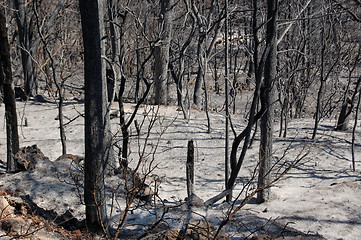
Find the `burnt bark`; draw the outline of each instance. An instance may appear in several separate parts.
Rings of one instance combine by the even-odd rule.
[[[14,156],[19,150],[19,142],[18,131],[17,118],[15,97],[12,74],[11,68],[10,51],[10,47],[7,35],[6,20],[4,12],[4,8],[0,5],[0,61],[0,69],[1,71],[0,76],[2,79],[1,81],[3,85],[5,110],[6,125],[7,137],[7,172],[13,172],[18,170],[18,168],[14,158]]]
[[[338,119],[336,130],[340,131],[344,131],[348,129],[349,119],[350,121],[351,114],[353,110],[356,99],[357,94],[359,94],[361,82],[361,76],[356,83],[353,94],[351,98],[345,96]],[[345,93],[346,96],[347,92],[347,90]],[[346,88],[349,89],[349,88],[350,87]]]
[[[24,78],[25,92],[27,96],[35,96],[37,93],[37,86],[34,67],[31,57],[32,52],[30,42],[30,30],[28,24],[26,11],[25,0],[15,0],[14,2],[16,10],[16,19],[18,30],[19,43],[20,47],[21,56]]]
[[[140,106],[144,102],[148,95],[150,91],[151,87],[151,83],[149,83],[147,79],[143,77],[144,70],[146,63],[150,60],[153,55],[154,49],[151,49],[150,53],[139,66],[139,77],[142,77],[144,83],[146,87],[145,91],[140,99],[137,100],[137,103],[131,116],[128,121],[126,121],[124,107],[123,96],[125,88],[126,79],[124,75],[121,78],[119,89],[118,103],[120,115],[120,124],[123,137],[122,149],[120,163],[121,167],[128,168],[128,157],[129,139],[130,135],[128,130],[130,126],[134,120]],[[138,135],[140,130],[137,127]]]
[[[173,16],[172,11],[172,0],[161,0],[160,3],[161,6],[160,19],[161,32],[160,36],[160,44],[155,47],[154,55],[155,61],[155,73],[154,71],[155,79],[155,89],[154,87],[155,95],[155,104],[167,105],[168,99],[168,92],[167,88],[168,78],[169,53],[170,46],[170,42],[172,30],[172,20]]]
[[[340,131],[344,131],[348,129],[348,126],[350,118],[350,114],[352,110],[351,105],[352,107],[351,99],[347,98],[345,102],[342,105],[338,120],[336,128],[336,130]]]
[[[101,57],[104,52],[103,44],[101,41],[104,24],[100,15],[103,11],[103,2],[95,0],[88,1],[86,0],[79,0],[84,48],[85,99],[85,170],[84,199],[86,206],[86,223],[89,230],[95,232],[102,233],[106,231],[107,218],[106,211],[104,181],[105,170],[108,162],[113,160],[109,158],[110,152],[109,115],[107,109],[107,93],[105,73],[105,64],[102,63]]]
[[[187,185],[187,193],[188,197],[189,197],[194,194],[194,145],[192,140],[190,140],[189,142],[188,140],[188,145],[186,169]]]
[[[228,39],[229,31],[228,20],[229,22],[228,4],[228,0],[226,0],[225,3],[225,24],[224,28],[225,28],[224,32],[225,38],[225,50],[224,48],[225,53],[224,58],[225,66],[224,64],[225,70],[225,115],[226,113],[225,120],[225,185],[227,189],[229,176],[230,169],[229,156],[229,124],[230,120],[229,105],[229,65],[229,47],[229,43]],[[232,199],[232,191],[227,197],[226,201],[231,201]],[[216,58],[215,61],[216,63]]]
[[[204,82],[204,75],[205,77],[204,69],[206,62],[206,60],[204,54],[204,43],[206,38],[205,27],[200,25],[199,30],[199,36],[197,48],[198,64],[198,70],[194,88],[193,102],[195,106],[199,109],[201,107],[202,99],[202,85]]]
[[[270,196],[270,190],[269,185],[271,181],[270,170],[271,172],[273,145],[273,137],[274,113],[275,91],[274,83],[277,72],[276,65],[277,67],[277,26],[278,4],[278,0],[267,1],[267,14],[266,47],[270,49],[266,59],[264,71],[264,81],[263,85],[264,91],[261,95],[261,104],[265,110],[265,112],[261,118],[260,127],[261,131],[259,157],[259,171],[257,201],[261,203],[268,200]]]
[[[253,32],[254,46],[253,57],[254,61],[255,87],[249,115],[247,127],[238,135],[237,135],[233,141],[231,149],[230,158],[231,173],[228,181],[227,188],[223,193],[219,194],[219,196],[224,195],[228,195],[232,196],[232,190],[239,172],[241,168],[251,141],[251,137],[252,129],[254,125],[261,117],[265,113],[264,105],[261,105],[261,109],[257,112],[257,108],[259,101],[261,93],[261,84],[265,62],[270,50],[269,46],[264,49],[261,59],[259,61],[259,52],[260,44],[258,35],[259,31],[257,20],[258,3],[257,0],[253,0],[253,21],[252,26]],[[242,141],[243,141],[242,149],[237,161],[237,156],[238,148]],[[227,199],[229,201],[232,199],[228,196]],[[213,199],[218,201],[217,196]]]
[[[127,16],[127,12],[122,12],[119,7],[119,1],[113,0],[109,0],[108,5],[109,30],[110,34],[110,43],[111,51],[110,58],[108,63],[111,67],[107,71],[107,77],[108,99],[109,102],[118,101],[118,87],[119,81],[122,77],[123,72],[122,68],[124,56],[124,33],[123,29]]]

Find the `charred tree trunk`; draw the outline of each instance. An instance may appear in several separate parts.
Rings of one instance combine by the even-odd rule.
[[[2,70],[0,72],[0,107],[3,102],[4,100],[4,94],[3,90],[4,84],[4,77],[2,71]],[[2,68],[0,65],[0,69],[2,69]]]
[[[352,167],[353,171],[356,171],[355,148],[355,137],[357,125],[359,109],[360,109],[361,99],[361,92],[360,90],[358,97],[357,105],[356,106],[356,110],[353,128],[352,135],[351,149],[352,157]]]
[[[261,104],[265,110],[265,112],[262,117],[260,127],[261,131],[259,157],[259,170],[258,187],[259,191],[257,194],[257,201],[261,203],[268,200],[270,196],[270,190],[269,185],[271,180],[270,175],[272,160],[273,131],[274,119],[274,108],[275,90],[274,83],[277,72],[276,68],[277,64],[277,26],[278,4],[278,0],[267,1],[267,13],[266,48],[269,48],[269,52],[266,59],[264,71],[264,82],[263,87],[264,91],[261,95]]]
[[[321,103],[324,91],[324,84],[325,82],[322,78],[320,84],[320,85],[317,96],[317,101],[315,115],[315,122],[312,137],[312,139],[315,139],[317,132],[321,116],[320,117],[321,113],[322,103]]]
[[[340,114],[338,120],[336,128],[336,130],[340,131],[344,131],[348,129],[348,126],[350,118],[350,114],[352,110],[351,106],[352,106],[351,100],[348,97],[345,102],[343,104],[341,108]]]
[[[251,106],[249,113],[248,123],[246,128],[238,135],[234,139],[232,144],[230,156],[230,161],[231,173],[228,182],[226,191],[225,191],[214,198],[215,200],[224,195],[225,196],[231,194],[236,180],[243,163],[245,156],[250,144],[252,129],[254,125],[260,118],[264,114],[263,104],[261,109],[257,113],[257,108],[261,92],[260,93],[261,83],[262,77],[265,64],[265,58],[268,54],[269,50],[268,48],[265,49],[260,60],[259,59],[259,51],[260,43],[258,35],[258,31],[259,29],[257,21],[258,4],[257,0],[253,0],[253,20],[252,24],[254,44],[253,58],[254,60],[255,88],[252,101]],[[237,160],[238,147],[243,140],[243,146],[240,155]],[[227,200],[230,201],[230,197],[227,196]]]
[[[155,104],[159,104],[166,105],[168,101],[168,93],[167,89],[168,77],[169,53],[172,28],[172,0],[160,0],[161,8],[160,16],[161,34],[160,45],[156,47],[154,52],[155,64],[155,89],[154,87],[155,93]]]
[[[123,95],[125,90],[125,86],[126,80],[124,75],[121,76],[121,81],[120,81],[118,101],[120,116],[120,124],[123,137],[122,148],[120,163],[121,167],[128,168],[128,155],[129,139],[130,135],[128,130],[130,126],[134,120],[140,106],[145,100],[149,93],[151,88],[151,84],[143,76],[145,65],[151,58],[153,55],[154,49],[151,49],[150,53],[144,60],[140,65],[138,72],[140,78],[141,76],[146,87],[145,91],[140,99],[138,99],[134,110],[131,116],[127,122],[126,121],[124,108]]]
[[[338,41],[334,41],[335,33],[338,31],[333,24],[331,29],[326,27],[331,23],[330,18],[322,19],[322,25],[320,35],[321,46],[320,57],[320,84],[317,97],[317,102],[315,116],[315,122],[312,136],[312,140],[316,138],[318,127],[321,120],[325,115],[326,111],[327,103],[324,99],[326,96],[326,84],[331,74],[335,72],[335,69],[339,62],[341,58],[341,46]],[[331,53],[330,49],[334,49]]]
[[[224,48],[225,54],[225,66],[224,64],[225,70],[225,115],[226,113],[225,120],[225,185],[227,189],[228,183],[230,169],[229,156],[229,122],[230,118],[229,107],[229,61],[229,48],[228,43],[229,43],[228,39],[229,31],[228,20],[229,22],[228,4],[228,0],[225,0],[225,24],[224,28],[225,28],[224,32],[225,38],[225,50]],[[226,201],[228,202],[232,200],[232,192],[230,192],[230,194],[226,197]],[[216,62],[216,58],[215,56],[215,60]],[[215,72],[217,71],[215,68]]]
[[[199,109],[201,107],[202,99],[202,85],[204,81],[203,78],[205,74],[203,73],[204,69],[203,69],[205,61],[204,51],[204,47],[206,35],[205,31],[203,28],[205,27],[198,27],[200,28],[199,33],[199,37],[197,49],[198,63],[198,70],[194,88],[193,100],[193,104]]]
[[[127,12],[121,13],[118,6],[120,1],[110,0],[108,4],[109,27],[110,35],[111,35],[110,40],[111,53],[109,62],[111,69],[107,71],[107,79],[108,97],[108,101],[111,102],[118,100],[118,81],[122,78],[123,72],[122,68],[124,56],[124,36],[123,27],[126,20]],[[109,79],[108,76],[112,76]]]
[[[119,92],[118,97],[119,95],[118,101],[120,117],[120,124],[123,138],[122,145],[121,154],[121,158],[120,163],[122,167],[128,167],[128,160],[127,162],[128,154],[129,134],[128,129],[126,125],[125,111],[124,110],[123,96],[125,88],[125,84],[126,80],[124,76],[122,76],[119,89]]]
[[[5,111],[6,122],[7,140],[7,172],[13,172],[17,170],[17,165],[14,160],[14,156],[19,150],[19,142],[18,131],[17,118],[15,98],[12,75],[11,67],[10,52],[10,46],[8,41],[6,24],[6,20],[3,7],[0,6],[0,57],[0,69],[1,71],[0,76],[2,79],[4,95]]]
[[[26,9],[24,0],[14,0],[15,6],[17,11],[16,18],[18,29],[19,42],[21,54],[22,63],[24,78],[25,90],[26,96],[35,96],[37,93],[37,87],[34,67],[31,58],[30,34],[29,25],[28,27]]]
[[[217,56],[217,44],[215,45],[214,54],[214,67],[213,65],[214,71],[214,92],[217,94],[221,93],[220,92],[220,86],[218,74]]]
[[[187,193],[188,197],[189,197],[194,194],[194,147],[193,140],[192,140],[188,141],[187,162],[186,165],[186,169],[187,187]]]
[[[356,97],[360,90],[361,80],[361,76],[356,83],[351,100],[350,98],[346,96],[349,89],[349,86],[347,88],[345,92],[345,96],[341,109],[338,119],[336,130],[340,131],[344,131],[348,129],[349,120],[353,109],[354,108],[354,104],[356,100]],[[350,86],[351,80],[351,76],[349,80],[349,84]],[[351,71],[350,74],[352,73]]]
[[[79,0],[80,11],[81,15],[82,31],[84,46],[84,62],[85,84],[85,170],[84,199],[86,206],[86,223],[89,230],[93,232],[105,232],[107,221],[104,186],[104,177],[106,166],[108,161],[112,161],[112,159],[108,159],[110,151],[109,144],[110,144],[109,127],[109,115],[107,111],[107,92],[105,74],[105,68],[101,58],[104,52],[103,44],[101,41],[104,24],[100,15],[103,11],[103,2],[95,0],[88,1],[86,0]]]

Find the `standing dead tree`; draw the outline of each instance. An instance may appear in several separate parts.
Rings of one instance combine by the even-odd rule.
[[[126,226],[128,215],[140,206],[142,202],[136,202],[137,197],[144,203],[149,203],[153,201],[152,210],[158,219],[151,228],[154,227],[160,223],[158,217],[162,218],[163,220],[164,214],[160,217],[156,199],[160,199],[155,192],[157,191],[158,183],[154,181],[154,193],[146,183],[147,179],[157,167],[156,161],[156,153],[162,137],[174,120],[169,123],[165,124],[165,119],[159,115],[159,106],[153,107],[145,107],[140,126],[139,127],[143,134],[136,136],[137,147],[131,167],[124,167],[119,171],[125,183],[121,185],[124,187],[126,192],[124,198],[125,202],[125,206],[120,212],[113,239],[117,239],[121,230],[127,227]],[[156,126],[160,127],[157,130],[156,136],[154,139],[154,132],[152,131]],[[141,236],[149,234],[147,229]],[[143,126],[146,130],[142,130]]]
[[[37,31],[43,45],[43,48],[45,52],[44,56],[49,57],[51,72],[51,77],[52,81],[47,81],[47,83],[52,82],[55,84],[57,91],[56,91],[59,98],[57,102],[58,112],[58,116],[60,135],[62,146],[62,153],[64,156],[67,152],[66,143],[66,137],[64,123],[63,106],[64,98],[64,94],[63,92],[65,81],[59,81],[57,74],[56,68],[56,64],[54,58],[54,54],[50,50],[49,44],[44,34],[49,34],[44,30],[44,26],[40,23],[42,22],[40,18],[38,6],[40,4],[37,0],[33,1],[33,6]],[[59,13],[63,7],[64,1],[59,1],[57,5],[55,5],[53,11]],[[55,22],[55,18],[53,18],[48,24],[52,24]],[[55,13],[53,16],[57,16]],[[46,31],[50,29],[45,29]]]
[[[353,91],[351,98],[347,96],[347,92],[351,91],[350,90],[350,87],[351,79],[349,79],[349,82],[346,88],[347,90],[345,93],[337,123],[336,128],[336,130],[340,131],[344,131],[348,129],[348,125],[351,114],[353,112],[355,103],[356,103],[357,98],[357,94],[360,94],[361,78],[359,78],[356,83],[354,88]]]
[[[134,110],[130,118],[126,121],[125,116],[124,108],[123,95],[125,87],[126,78],[123,76],[121,80],[118,103],[119,107],[120,115],[120,125],[123,137],[122,147],[121,152],[121,158],[120,163],[122,167],[128,167],[128,155],[129,151],[128,151],[130,138],[129,129],[130,126],[133,122],[141,104],[144,102],[150,91],[151,87],[151,83],[145,78],[143,78],[144,84],[146,85],[146,89],[141,98],[139,99],[138,100]],[[151,53],[149,57],[149,58],[145,60],[148,61],[152,55]]]
[[[198,60],[197,58],[198,66],[197,75],[195,84],[194,89],[193,101],[194,105],[200,108],[202,101],[202,86],[204,83],[204,88],[206,93],[205,77],[206,79],[207,68],[209,57],[212,52],[221,29],[222,24],[224,19],[224,9],[220,9],[217,0],[213,0],[209,2],[205,2],[201,3],[200,2],[191,0],[191,4],[192,12],[195,17],[198,30],[197,53]],[[207,109],[207,106],[204,107]]]
[[[184,119],[188,119],[189,111],[187,115],[186,108],[184,102],[184,97],[183,86],[184,76],[186,72],[185,64],[187,55],[187,50],[191,48],[192,41],[195,35],[195,25],[196,21],[195,17],[192,13],[190,4],[188,0],[184,0],[184,13],[179,17],[184,17],[184,22],[180,27],[175,26],[175,32],[178,32],[179,36],[174,41],[171,51],[172,51],[173,59],[170,63],[170,69],[172,77],[176,83],[177,93],[177,100],[178,104],[181,108],[183,113]],[[187,70],[190,71],[190,69]]]
[[[93,232],[105,233],[107,226],[107,218],[105,201],[104,176],[107,165],[112,161],[111,156],[109,123],[109,114],[107,111],[107,97],[105,73],[105,65],[102,61],[101,56],[104,55],[104,45],[101,41],[103,34],[104,26],[102,18],[103,9],[103,5],[102,1],[92,0],[93,1],[79,0],[84,47],[85,100],[85,154],[84,199],[86,206],[86,221],[88,229]]]
[[[337,29],[337,18],[329,16],[336,10],[328,6],[324,5],[324,14],[321,18],[321,28],[319,33],[320,51],[319,56],[320,54],[319,64],[317,67],[318,70],[319,86],[317,93],[316,107],[314,119],[314,127],[312,136],[312,140],[316,138],[318,127],[321,120],[327,113],[328,109],[326,109],[326,106],[330,107],[331,104],[326,104],[331,100],[332,96],[327,98],[325,97],[326,91],[326,86],[331,78],[338,79],[339,70],[337,68],[340,61],[341,55],[341,51],[345,45],[338,40]]]
[[[113,56],[120,59],[116,62],[120,65],[115,67],[119,68],[120,78],[118,96],[119,118],[119,122],[122,134],[122,147],[120,148],[119,159],[120,166],[125,169],[128,167],[129,144],[131,135],[130,136],[129,128],[134,121],[140,107],[140,105],[144,103],[150,92],[152,84],[145,75],[146,66],[154,55],[155,47],[155,42],[159,41],[158,37],[154,42],[148,38],[145,27],[141,24],[140,19],[135,11],[131,10],[128,6],[123,6],[124,14],[121,18],[123,19],[121,23],[119,22],[113,27],[118,30],[115,30],[114,33],[119,33],[119,36],[114,35],[113,38],[120,39],[114,43],[113,49],[117,49],[116,53],[120,55]],[[132,77],[125,73],[124,69],[126,64],[124,60],[125,57],[132,57],[129,55],[134,55],[134,52],[126,54],[125,50],[125,39],[131,32],[126,32],[125,29],[129,29],[132,23],[125,20],[128,19],[134,19],[134,25],[139,26],[137,30],[141,31],[141,36],[143,36],[148,45],[147,48],[149,51],[142,61],[138,57],[138,52],[136,49],[137,61],[137,70],[136,74],[137,78],[136,83],[136,98],[135,96],[136,105],[129,119],[126,119],[126,114],[124,110],[124,95],[126,88],[126,84],[131,82],[127,81]],[[141,83],[144,83],[145,89],[141,96],[139,96],[139,88]],[[118,80],[118,77],[114,78]],[[113,69],[113,64],[111,64]]]
[[[352,79],[355,74],[358,64],[360,60],[361,50],[358,33],[354,28],[356,25],[360,26],[361,20],[358,13],[361,11],[361,1],[356,1],[350,2],[346,1],[334,0],[334,1],[341,9],[346,11],[346,16],[352,19],[346,23],[345,27],[348,31],[345,41],[349,42],[350,47],[346,49],[347,55],[346,59],[350,60],[345,63],[347,67],[348,73],[348,81],[343,98],[342,103],[341,110],[339,114],[337,123],[336,130],[346,130],[348,127],[348,122],[350,118],[352,112],[355,111],[354,124],[352,130],[351,152],[352,156],[352,168],[354,172],[356,170],[355,155],[355,137],[361,101],[361,91],[360,86],[361,82],[361,78],[359,76],[356,83],[351,98],[348,94],[353,91],[351,91]],[[353,52],[358,52],[354,57]],[[356,109],[354,106],[357,98]],[[358,50],[354,51],[356,47]]]
[[[225,166],[225,184],[226,188],[228,187],[229,171],[230,173],[229,166],[230,166],[229,161],[229,126],[230,122],[229,101],[229,43],[228,39],[229,27],[229,15],[228,8],[229,4],[228,0],[225,0],[225,22],[224,27],[225,43],[224,54],[225,60],[224,58],[225,78],[225,112],[225,162],[224,160]],[[232,193],[227,196],[227,201],[230,201],[232,197]],[[217,69],[215,69],[215,75],[217,75]],[[214,61],[216,62],[216,56]]]
[[[31,6],[28,3],[27,5],[25,0],[14,0],[14,4],[17,11],[16,14],[16,19],[17,21],[19,42],[21,55],[22,63],[24,78],[25,92],[27,96],[35,96],[37,93],[37,84],[33,62],[31,58],[32,52],[31,39],[31,35],[32,35],[27,14],[27,7]]]
[[[212,198],[207,201],[206,204],[212,204],[218,201],[222,198],[226,196],[228,201],[231,201],[233,188],[246,155],[250,143],[252,131],[254,125],[261,117],[264,114],[266,105],[261,105],[261,109],[257,111],[261,93],[261,88],[263,73],[267,57],[270,51],[270,47],[266,47],[260,55],[260,47],[261,43],[259,39],[259,32],[260,30],[258,20],[259,9],[257,0],[253,0],[253,29],[254,49],[253,54],[255,74],[255,87],[252,100],[251,106],[249,112],[248,122],[246,127],[240,134],[236,135],[233,141],[231,149],[230,157],[230,161],[231,171],[230,176],[228,180],[227,187],[224,191]],[[238,149],[243,140],[243,145],[239,157],[237,157],[238,153]],[[258,56],[261,55],[261,58]]]
[[[168,103],[168,94],[167,87],[168,79],[169,53],[172,31],[173,7],[173,0],[160,0],[160,7],[161,9],[159,17],[160,34],[159,38],[160,40],[155,47],[154,56],[154,61],[155,65],[154,67],[155,73],[154,71],[155,84],[154,88],[155,92],[155,104],[160,104],[164,105]]]
[[[353,171],[356,171],[355,148],[355,137],[357,125],[358,120],[358,116],[360,108],[361,102],[361,90],[360,88],[356,108],[356,112],[355,117],[354,124],[352,132],[351,152],[352,154],[352,167]]]
[[[208,102],[207,82],[208,62],[211,54],[214,48],[224,20],[224,8],[220,8],[220,5],[218,4],[218,0],[213,0],[209,2],[202,2],[202,3],[192,0],[191,0],[192,12],[194,15],[198,29],[197,54],[197,59],[198,67],[196,79],[194,87],[193,99],[193,103],[198,109],[201,107],[202,99],[202,85],[204,90],[204,108],[207,118],[207,132],[210,133],[211,131],[211,124],[209,115]]]
[[[10,53],[10,47],[7,34],[6,20],[4,8],[1,4],[0,7],[0,76],[2,79],[4,95],[5,111],[6,122],[7,140],[7,172],[13,172],[17,170],[17,164],[14,159],[14,155],[19,151],[19,143],[18,130],[15,97],[12,74],[11,66]]]
[[[310,38],[306,37],[308,19],[307,18],[307,11],[311,2],[310,0],[303,5],[298,2],[290,1],[279,6],[280,7],[279,22],[281,34],[277,41],[278,51],[278,67],[279,77],[276,82],[278,90],[278,100],[281,106],[280,121],[280,127],[279,136],[286,137],[289,119],[300,115],[305,97],[305,91],[309,89],[308,78],[304,72],[308,70],[306,65],[307,55],[306,51],[308,47],[307,45]]]
[[[305,145],[296,155],[291,161],[287,161],[286,160],[287,164],[282,164],[279,166],[275,166],[279,163],[286,158],[289,150],[292,149],[292,143],[289,145],[281,157],[276,163],[272,165],[272,168],[277,168],[277,174],[270,180],[268,184],[263,186],[259,186],[255,189],[250,190],[250,186],[255,177],[257,170],[256,169],[248,182],[244,184],[244,186],[241,191],[231,205],[229,209],[227,214],[220,224],[217,230],[213,239],[217,239],[217,238],[221,232],[225,225],[227,225],[239,211],[243,209],[243,207],[251,201],[260,191],[264,191],[265,189],[269,188],[276,183],[281,179],[291,170],[303,161],[314,149],[318,147],[316,141],[308,145]]]
[[[277,29],[278,7],[278,0],[269,0],[267,3],[267,19],[266,42],[266,46],[269,50],[266,58],[264,70],[263,90],[261,96],[261,104],[265,112],[261,118],[261,122],[260,127],[261,131],[259,155],[259,168],[258,187],[260,190],[257,194],[257,201],[261,203],[270,199],[270,188],[265,188],[271,183],[271,178],[270,174],[272,161],[273,147],[273,132],[274,118],[275,88],[274,83],[276,79],[277,71]]]
[[[358,77],[358,65],[360,61],[361,57],[361,47],[359,41],[355,40],[354,27],[356,23],[360,27],[360,23],[356,21],[352,21],[341,30],[345,32],[340,40],[347,43],[345,47],[342,51],[341,64],[344,68],[347,84],[343,88],[343,93],[342,100],[341,109],[339,113],[336,128],[336,130],[343,131],[348,129],[348,125],[351,115],[354,110],[354,107],[357,100],[357,95],[359,92],[360,85],[361,83]],[[344,16],[340,16],[341,19],[349,17],[349,13]],[[361,4],[359,4],[359,8],[361,9]]]

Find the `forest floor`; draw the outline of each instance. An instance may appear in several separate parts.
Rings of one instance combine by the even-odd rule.
[[[323,119],[320,125],[316,142],[311,139],[314,122],[312,118],[291,119],[289,124],[287,137],[278,137],[278,126],[276,126],[274,143],[275,175],[280,173],[303,154],[310,152],[271,188],[272,193],[270,202],[258,204],[253,199],[235,215],[232,222],[224,227],[224,231],[233,239],[243,239],[266,233],[282,236],[288,231],[293,231],[307,235],[310,239],[358,239],[361,234],[361,217],[360,213],[361,199],[361,168],[360,155],[361,131],[357,129],[355,143],[356,171],[352,171],[351,152],[351,131],[337,132],[333,130],[335,119]],[[193,140],[195,148],[195,194],[205,201],[224,190],[224,168],[225,120],[223,115],[214,111],[210,111],[211,133],[207,133],[207,121],[205,112],[192,109],[189,120],[184,120],[180,111],[175,106],[142,106],[136,117],[139,123],[144,122],[139,135],[132,137],[130,145],[131,166],[135,165],[140,158],[144,161],[139,174],[146,173],[149,166],[156,166],[146,181],[153,189],[156,183],[159,197],[157,208],[152,205],[141,206],[129,213],[127,221],[121,233],[123,237],[137,236],[159,219],[164,206],[169,208],[169,212],[164,215],[164,223],[173,228],[183,228],[186,218],[206,219],[217,227],[233,205],[221,201],[209,207],[192,207],[191,212],[183,202],[187,195],[186,174],[187,145],[189,140]],[[1,162],[0,177],[0,189],[3,196],[15,195],[22,199],[36,204],[38,208],[47,211],[54,210],[58,216],[64,216],[69,213],[81,222],[85,216],[85,208],[80,197],[82,191],[73,184],[71,161],[66,159],[55,161],[62,154],[57,117],[57,105],[51,102],[41,103],[30,100],[26,103],[17,101],[19,124],[20,147],[37,145],[48,159],[36,164],[35,169],[10,175],[5,172],[6,154],[6,133],[4,107],[0,107],[0,158]],[[67,145],[67,152],[76,155],[84,155],[84,119],[76,116],[83,112],[83,103],[74,101],[66,101],[64,109],[66,127]],[[255,189],[255,181],[252,176],[257,166],[259,137],[257,134],[254,143],[248,151],[237,181],[233,196],[237,196],[244,186],[248,186],[238,200],[234,202],[236,207],[246,195]],[[108,202],[107,208],[111,225],[115,228],[125,204],[123,189],[113,192],[119,182],[119,175],[106,178]],[[82,232],[60,233],[49,227],[45,228],[38,225],[39,230],[27,237],[34,239],[66,239],[87,238]],[[244,129],[246,121],[242,114],[232,116],[233,127],[238,134]],[[115,140],[122,140],[119,131],[118,117],[111,120]],[[134,105],[126,104],[127,117],[133,111]],[[35,235],[45,231],[53,232],[52,236],[44,235]],[[0,235],[4,237],[7,233],[2,229]],[[149,121],[154,121],[153,127],[149,128]],[[136,132],[134,125],[131,125],[132,133]],[[146,157],[140,157],[144,148]],[[234,137],[231,130],[231,144]]]

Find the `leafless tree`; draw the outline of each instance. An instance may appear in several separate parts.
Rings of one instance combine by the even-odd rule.
[[[258,186],[261,190],[257,194],[257,201],[261,203],[270,199],[270,188],[263,188],[269,184],[271,180],[270,174],[272,162],[273,146],[274,111],[275,99],[275,82],[277,75],[277,29],[278,7],[278,0],[272,0],[267,2],[267,19],[266,42],[266,48],[268,53],[266,58],[264,70],[263,90],[261,96],[261,104],[265,111],[265,112],[261,118],[260,130],[261,130],[259,157],[259,166],[260,166],[258,182]]]
[[[103,35],[104,27],[103,18],[101,14],[103,13],[103,5],[102,1],[87,1],[79,0],[84,47],[84,63],[85,85],[85,161],[84,198],[86,206],[86,221],[88,229],[93,232],[104,233],[106,232],[107,219],[104,188],[104,176],[107,165],[113,159],[109,159],[110,150],[109,119],[109,114],[107,111],[107,95],[105,77],[105,65],[101,58],[104,53],[104,46],[101,40]]]
[[[326,87],[327,81],[333,78],[337,80],[339,71],[338,71],[337,67],[339,63],[341,55],[341,50],[343,46],[337,38],[337,19],[330,14],[335,10],[324,3],[323,8],[325,8],[324,14],[321,18],[321,26],[319,38],[320,44],[320,56],[318,68],[319,86],[317,94],[316,106],[315,115],[315,123],[312,136],[312,139],[315,139],[317,133],[318,127],[320,121],[327,113],[329,109],[325,109],[326,106],[325,101],[330,101],[331,97],[326,98]],[[327,105],[330,107],[330,104]]]
[[[21,55],[22,61],[22,65],[24,77],[25,92],[27,96],[35,96],[37,93],[37,83],[33,63],[31,58],[32,54],[31,38],[32,32],[27,14],[27,9],[30,5],[27,5],[25,0],[15,0],[14,2],[16,10],[16,17],[18,29],[19,44]]]
[[[44,74],[52,79],[53,81],[47,80],[48,83],[54,83],[56,87],[56,92],[59,97],[58,103],[58,119],[59,123],[60,135],[62,146],[62,153],[63,155],[67,153],[66,142],[66,137],[64,124],[63,107],[64,97],[64,93],[63,93],[65,81],[61,81],[58,79],[56,65],[54,58],[54,54],[50,51],[49,44],[44,35],[44,33],[46,30],[49,31],[49,29],[44,29],[43,22],[45,21],[41,21],[40,18],[38,6],[41,4],[37,1],[33,1],[33,6],[37,32],[39,36],[43,45],[43,50],[45,51],[44,56],[49,59],[50,64],[46,64],[44,73],[51,68],[51,72],[50,76]],[[63,2],[61,0],[56,6],[55,4],[53,11],[59,13],[59,12],[63,6]],[[50,19],[48,24],[54,24],[55,19]],[[56,17],[56,14],[52,15]]]
[[[191,0],[192,11],[195,17],[198,31],[197,50],[197,57],[198,67],[196,80],[194,88],[193,101],[194,105],[200,108],[202,101],[202,85],[205,84],[206,83],[205,78],[206,78],[207,68],[208,62],[210,55],[213,51],[217,37],[220,32],[222,23],[224,19],[224,11],[219,5],[217,0],[201,2]],[[208,86],[204,85],[205,91]],[[207,106],[204,108],[207,109]]]
[[[160,9],[161,9],[159,17],[160,39],[159,43],[155,47],[154,54],[154,58],[155,67],[154,65],[155,77],[154,75],[155,81],[154,89],[155,91],[155,103],[164,105],[168,103],[168,93],[167,89],[168,77],[169,55],[170,44],[172,33],[173,9],[174,7],[173,0],[160,0]]]
[[[185,94],[183,89],[184,81],[184,77],[186,74],[186,62],[191,60],[188,52],[192,47],[192,43],[194,39],[196,29],[195,24],[196,20],[194,15],[192,14],[191,9],[190,3],[188,0],[184,0],[183,3],[184,3],[183,7],[184,11],[179,11],[180,14],[174,17],[180,18],[184,17],[184,22],[180,24],[174,26],[175,35],[176,33],[180,37],[174,38],[171,51],[173,57],[170,62],[170,69],[172,77],[176,83],[177,93],[177,100],[178,106],[180,106],[182,110],[184,118],[187,119],[188,117],[187,111],[184,103],[185,99]],[[182,9],[181,7],[178,8]],[[190,69],[187,70],[190,71]]]
[[[6,120],[7,142],[7,172],[13,172],[18,170],[17,164],[15,161],[14,156],[19,150],[19,139],[18,132],[17,117],[15,97],[14,89],[11,66],[10,53],[10,47],[8,39],[4,6],[0,5],[0,61],[0,74],[2,85],[4,92],[5,114]]]

